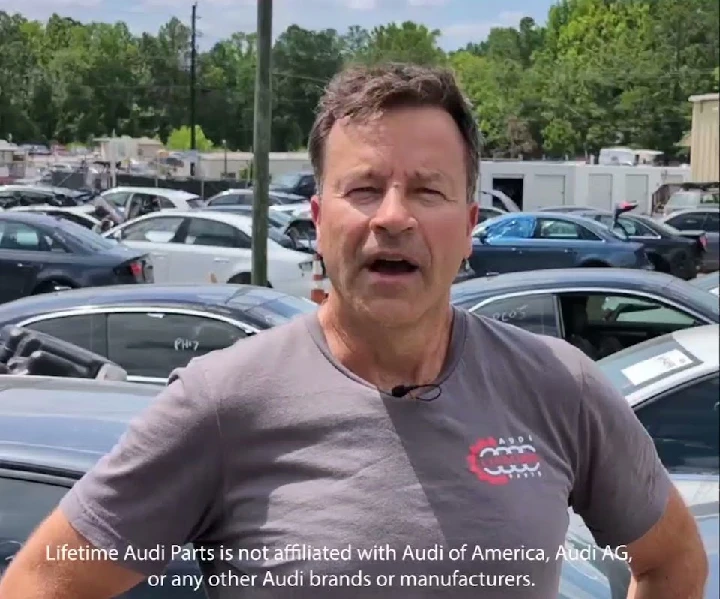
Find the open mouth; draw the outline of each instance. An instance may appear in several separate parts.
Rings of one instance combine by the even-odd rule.
[[[367,267],[369,271],[378,274],[393,276],[411,274],[419,270],[418,265],[403,259],[378,259],[371,262]]]

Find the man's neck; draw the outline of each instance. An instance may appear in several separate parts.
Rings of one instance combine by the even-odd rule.
[[[382,389],[389,389],[397,385],[430,384],[438,377],[444,365],[449,348],[452,330],[452,308],[446,303],[425,314],[419,322],[407,327],[389,327],[373,322],[349,309],[344,309],[332,295],[319,309],[318,317],[331,353],[341,364],[360,377]]]

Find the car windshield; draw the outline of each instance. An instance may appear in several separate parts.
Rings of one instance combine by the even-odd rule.
[[[654,384],[678,373],[679,371],[697,366],[701,361],[693,355],[670,335],[665,335],[639,345],[630,347],[598,361],[597,365],[614,386],[625,396],[651,384]]]
[[[62,226],[58,226],[55,230],[57,236],[63,240],[70,240],[92,251],[104,251],[117,247],[118,242],[113,239],[106,238],[91,230],[66,219],[62,219]]]
[[[285,174],[273,179],[271,183],[271,187],[282,188],[295,188],[300,181],[301,175],[299,174]]]
[[[669,199],[666,205],[667,206],[675,208],[684,207],[692,207],[698,205],[700,202],[700,194],[696,192],[690,192],[685,191],[674,193]]]

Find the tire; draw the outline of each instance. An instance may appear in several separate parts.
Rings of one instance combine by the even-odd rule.
[[[63,281],[50,280],[45,282],[40,285],[33,291],[32,295],[47,293],[51,293],[60,291],[71,290],[75,288],[73,284]]]
[[[596,261],[589,261],[586,263],[581,264],[581,267],[590,268],[595,268],[608,267],[610,266],[606,263],[600,261],[594,260]]]
[[[228,280],[228,284],[251,285],[251,277],[250,273],[241,273],[236,275],[235,275]],[[268,280],[267,287],[272,289],[272,286]]]
[[[696,274],[691,258],[687,252],[682,251],[675,254],[670,261],[669,270],[670,274],[682,279],[687,280],[695,278]]]
[[[649,254],[648,257],[650,261],[653,265],[656,272],[671,274],[671,270],[670,266],[667,261],[662,258],[656,254]]]

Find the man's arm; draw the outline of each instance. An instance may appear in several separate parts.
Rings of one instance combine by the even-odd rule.
[[[701,599],[707,577],[707,558],[694,520],[660,461],[653,441],[624,398],[605,377],[596,364],[578,352],[581,379],[577,433],[577,452],[575,479],[572,491],[572,507],[585,521],[600,547],[626,547],[629,559],[628,564],[634,579],[629,591],[629,599]]]
[[[56,509],[36,530],[20,552],[16,555],[6,573],[0,580],[0,599],[108,599],[119,595],[140,583],[145,577],[112,561],[83,560],[79,561],[48,561],[46,549],[66,545],[70,549],[81,549],[92,547],[91,543],[76,532],[62,513]]]
[[[673,488],[663,515],[656,525],[642,537],[627,547],[628,560],[633,578],[627,599],[672,599],[676,598],[691,599],[703,599],[704,588],[708,573],[708,560],[695,522],[685,505],[677,489]]]
[[[208,388],[201,365],[191,364],[180,377],[163,390],[144,413],[132,423],[114,448],[63,497],[58,508],[38,527],[15,557],[0,582],[0,599],[105,599],[119,595],[150,575],[162,573],[168,563],[172,548],[199,539],[217,522],[222,501],[220,433],[216,405],[203,390]],[[75,549],[99,549],[107,551],[111,560],[65,559],[53,549],[65,546]],[[165,547],[165,556],[157,560],[144,560],[134,551],[158,547]],[[47,559],[48,547],[54,559]]]

